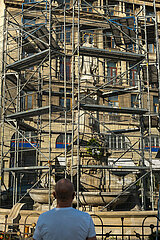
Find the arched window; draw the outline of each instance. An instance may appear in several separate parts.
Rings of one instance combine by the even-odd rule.
[[[34,147],[38,146],[38,139],[35,132],[27,131],[23,133],[22,132],[23,136],[21,135],[19,135],[18,141],[15,137],[15,134],[12,135],[11,140],[11,148],[15,148],[16,143],[16,141],[18,145],[16,145],[20,148],[33,148],[34,145]],[[22,137],[24,136],[25,138]]]
[[[26,132],[22,132],[23,136],[20,133],[17,137],[15,133],[14,133],[11,138],[10,147],[10,167],[16,167],[14,166],[21,167],[27,167],[36,166],[36,151],[33,147],[33,146],[38,147],[38,142],[37,135],[35,132],[27,131]],[[37,174],[34,169],[31,171],[18,171],[16,177],[17,175],[17,182],[18,192],[19,196],[20,196],[25,193],[27,189],[31,187],[37,180]],[[9,185],[10,189],[13,189],[13,176],[10,172],[9,179]],[[16,147],[17,144],[17,149]]]
[[[56,140],[56,148],[65,148],[65,134],[63,133],[59,135]],[[67,148],[70,144],[72,139],[72,135],[71,134],[67,134],[66,137],[66,142]]]

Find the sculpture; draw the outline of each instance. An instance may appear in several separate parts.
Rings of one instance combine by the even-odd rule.
[[[94,84],[95,80],[95,76],[97,68],[97,58],[90,56],[81,56],[80,60],[81,68],[81,83],[87,83]],[[91,43],[91,39],[90,36],[87,35],[86,37],[86,41],[83,45],[83,47],[89,47],[89,48],[93,47],[93,43]]]

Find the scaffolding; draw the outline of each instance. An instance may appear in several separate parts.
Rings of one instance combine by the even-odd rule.
[[[76,201],[77,209],[81,206],[99,206],[86,198],[89,191],[92,198],[97,194],[101,199],[101,210],[117,208],[130,196],[138,196],[141,201],[141,210],[154,209],[156,205],[156,196],[155,175],[160,169],[159,160],[153,159],[151,131],[159,135],[159,104],[156,100],[160,99],[159,68],[159,55],[151,59],[148,48],[149,44],[156,46],[157,54],[159,49],[159,38],[156,14],[156,2],[152,15],[147,16],[146,5],[139,6],[132,15],[127,13],[124,2],[120,8],[120,4],[114,4],[75,0],[71,1],[60,1],[45,0],[41,1],[25,1],[15,8],[8,6],[5,11],[4,24],[3,58],[1,92],[1,130],[1,164],[0,168],[1,204],[3,191],[7,189],[12,193],[13,206],[24,199],[36,187],[46,187],[48,191],[48,204],[51,208],[51,193],[55,182],[61,177],[70,177],[76,187]],[[151,97],[156,99],[154,109]],[[110,200],[105,200],[105,194]],[[158,151],[158,143],[155,150]]]

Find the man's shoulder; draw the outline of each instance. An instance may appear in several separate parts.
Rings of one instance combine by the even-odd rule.
[[[52,209],[51,210],[44,212],[40,214],[40,218],[42,218],[43,216],[43,218],[48,216],[54,212],[56,210]]]
[[[73,211],[78,215],[83,217],[90,218],[90,215],[88,213],[81,211],[77,209],[74,209],[73,207]]]

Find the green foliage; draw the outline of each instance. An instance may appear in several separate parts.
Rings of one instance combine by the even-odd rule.
[[[87,146],[87,153],[91,156],[97,159],[99,159],[104,155],[104,151],[100,144],[99,143],[95,138],[93,138],[89,140],[87,144],[88,148]]]
[[[3,233],[5,232],[0,232],[0,240],[12,240],[13,239],[10,234],[5,233],[7,234]]]

